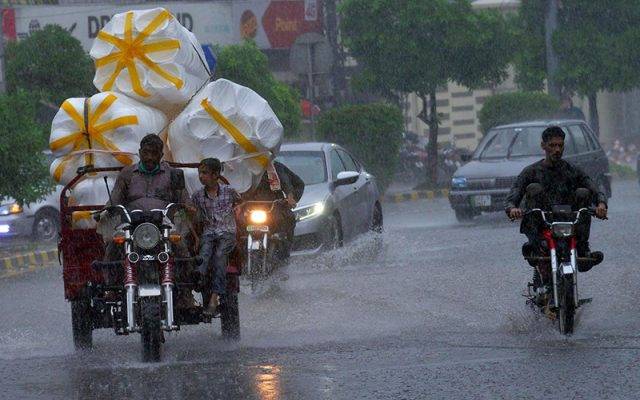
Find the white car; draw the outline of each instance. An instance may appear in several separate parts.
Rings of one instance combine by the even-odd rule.
[[[22,207],[13,200],[7,200],[0,204],[0,238],[13,237],[21,236],[26,237],[30,236],[39,241],[53,242],[57,240],[60,227],[59,204],[60,193],[63,187],[58,185],[53,192],[40,201],[28,204]]]
[[[382,208],[380,200],[381,194],[375,177],[367,172],[363,167],[350,153],[340,146],[332,143],[301,143],[297,144],[283,144],[276,159],[287,166],[305,182],[304,193],[295,212],[297,222],[293,246],[293,255],[311,254],[319,252],[324,249],[337,247],[360,234],[373,230],[381,231],[383,222]]]

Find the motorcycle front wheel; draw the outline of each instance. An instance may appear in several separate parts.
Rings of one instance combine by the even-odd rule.
[[[567,335],[572,334],[574,329],[575,304],[574,297],[572,276],[564,276],[559,279],[558,297],[559,297],[558,321],[560,333]]]
[[[160,361],[161,355],[162,334],[161,325],[161,306],[159,298],[146,297],[139,299],[140,305],[141,333],[142,355],[143,362],[155,362]]]
[[[222,335],[224,339],[235,340],[240,340],[240,325],[238,301],[237,293],[227,293],[221,297],[221,325]]]
[[[261,282],[265,277],[267,262],[267,251],[263,249],[258,250],[250,251],[247,258],[249,263],[248,267],[249,273],[250,286],[252,293],[256,292]]]

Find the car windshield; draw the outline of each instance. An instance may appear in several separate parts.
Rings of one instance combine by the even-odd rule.
[[[322,152],[318,151],[287,151],[279,153],[277,160],[289,168],[303,180],[306,186],[325,182],[327,178],[324,156]]]
[[[480,153],[480,158],[498,158],[515,157],[536,156],[544,154],[540,145],[541,139],[541,134],[545,127],[541,126],[526,127],[506,128],[493,130],[489,140]]]

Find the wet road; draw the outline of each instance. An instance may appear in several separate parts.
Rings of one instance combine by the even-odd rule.
[[[76,355],[72,349],[69,306],[64,301],[59,267],[0,281],[0,398],[51,399],[123,398],[142,399],[371,399],[472,398],[476,399],[637,398],[640,391],[640,273],[637,267],[637,241],[640,236],[640,191],[635,181],[615,184],[609,221],[592,223],[592,248],[605,250],[605,262],[581,278],[581,295],[595,300],[580,310],[575,335],[566,338],[557,333],[555,325],[526,308],[521,292],[531,273],[518,254],[523,239],[515,225],[505,220],[502,214],[483,215],[471,224],[459,225],[445,200],[386,205],[385,251],[376,260],[370,239],[363,239],[335,253],[318,259],[294,261],[289,269],[290,280],[278,283],[262,296],[241,295],[242,340],[234,345],[220,340],[219,325],[190,327],[168,336],[162,363],[145,365],[139,361],[139,337],[116,337],[106,330],[94,333],[94,351]]]

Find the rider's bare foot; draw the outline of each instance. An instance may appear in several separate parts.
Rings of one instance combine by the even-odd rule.
[[[217,317],[220,313],[219,306],[219,299],[217,294],[212,294],[208,307],[203,311],[203,313],[213,318]]]

